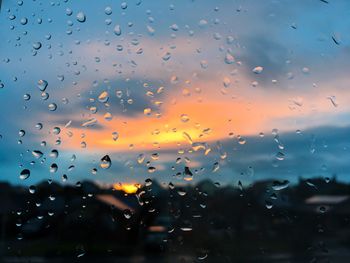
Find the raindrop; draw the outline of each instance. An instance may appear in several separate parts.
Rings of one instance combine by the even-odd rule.
[[[102,169],[106,169],[110,168],[111,164],[112,164],[111,161],[110,157],[107,155],[105,155],[105,156],[101,158],[100,166]]]
[[[20,130],[19,133],[20,138],[21,137],[25,136],[25,131],[24,130]]]
[[[125,209],[123,213],[125,218],[128,219],[130,219],[132,217],[132,213],[129,209]]]
[[[43,126],[42,123],[37,123],[35,126],[36,129],[41,130]]]
[[[107,15],[111,15],[112,13],[112,8],[109,6],[108,5],[105,9],[105,14]]]
[[[153,181],[149,178],[145,180],[145,186],[149,187],[150,186],[152,185]]]
[[[114,31],[115,35],[120,36],[122,32],[121,33],[121,29],[120,25],[117,24],[114,28]]]
[[[102,103],[106,103],[108,101],[109,97],[109,96],[108,92],[104,91],[99,95],[98,100]]]
[[[39,50],[42,46],[43,45],[39,42],[35,42],[33,43],[33,47],[35,50]]]
[[[50,103],[48,106],[49,110],[51,111],[55,111],[57,109],[57,105],[54,103]]]
[[[150,173],[154,173],[156,170],[156,168],[152,166],[148,167],[148,172]]]
[[[45,91],[46,87],[47,89],[48,83],[46,80],[39,80],[37,84],[38,87],[41,91]]]
[[[285,157],[284,153],[280,152],[278,152],[275,157],[276,157],[277,160],[282,161],[286,158]]]
[[[22,180],[24,180],[30,177],[30,170],[26,169],[23,169],[20,174],[19,178]]]
[[[73,11],[69,8],[66,9],[66,14],[67,16],[71,16],[73,13]]]
[[[140,164],[143,163],[143,162],[145,158],[144,154],[139,154],[137,158],[137,162]]]
[[[57,164],[53,163],[50,167],[50,172],[53,173],[57,172],[58,168]]]
[[[84,13],[82,12],[78,12],[76,18],[78,22],[82,23],[86,21],[86,17]]]
[[[54,127],[52,130],[52,132],[54,135],[58,135],[61,131],[62,130],[58,127]]]
[[[119,136],[118,132],[112,132],[112,139],[115,141],[117,141],[119,137]]]
[[[23,97],[24,100],[26,101],[30,100],[31,97],[30,94],[24,94]]]
[[[21,18],[20,22],[22,25],[26,25],[28,21],[28,19],[24,17],[22,18]]]
[[[35,150],[33,152],[32,150],[32,155],[36,158],[38,159],[42,157],[43,155],[43,153],[41,151]]]
[[[53,158],[57,158],[59,154],[57,150],[55,150],[55,149],[51,151],[49,155],[49,156]]]
[[[289,181],[287,180],[285,180],[281,182],[277,181],[274,181],[272,185],[272,189],[276,191],[279,191],[285,189],[289,186]]]
[[[127,3],[126,2],[122,2],[121,4],[121,8],[124,9],[128,8],[127,7]]]
[[[225,63],[228,64],[233,64],[235,60],[235,58],[229,53],[227,53],[225,57]]]
[[[329,99],[334,107],[337,107],[338,105],[338,103],[336,101],[336,97],[334,96],[330,96],[326,98]]]
[[[31,194],[35,194],[36,190],[36,187],[34,185],[30,185],[32,186],[29,186],[29,193]]]
[[[265,207],[268,209],[272,209],[273,205],[270,201],[265,201]]]
[[[219,170],[220,167],[218,162],[216,162],[213,164],[212,171],[213,173]]]
[[[259,66],[258,66],[254,68],[253,71],[255,74],[259,74],[262,73],[263,69],[263,67]]]
[[[182,122],[188,122],[190,119],[188,115],[186,114],[181,114],[181,116],[180,117]]]

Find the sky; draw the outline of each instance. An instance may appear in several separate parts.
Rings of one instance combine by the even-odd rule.
[[[248,185],[255,181],[268,179],[297,181],[301,178],[336,176],[338,180],[349,182],[350,108],[349,74],[350,58],[350,1],[288,0],[232,0],[228,1],[190,0],[171,1],[163,0],[100,1],[84,0],[69,1],[3,0],[0,16],[0,161],[0,180],[21,185],[30,185],[49,179],[59,182],[74,184],[79,181],[90,180],[103,184],[120,183],[142,183],[148,178],[154,178],[163,184],[171,182],[180,184],[195,183],[207,179],[223,184]],[[110,159],[111,166],[102,160],[107,154]]]

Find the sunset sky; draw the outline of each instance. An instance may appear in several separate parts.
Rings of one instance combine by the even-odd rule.
[[[190,180],[196,182],[207,179],[224,184],[248,183],[269,178],[294,181],[303,178],[336,176],[343,181],[350,181],[350,76],[350,1],[342,0],[325,2],[317,0],[225,1],[194,0],[166,1],[137,0],[127,1],[17,1],[3,1],[0,17],[0,120],[0,181],[29,185],[48,179],[62,182],[64,173],[72,185],[81,180],[90,180],[102,183],[143,183],[146,178],[155,178],[162,183],[188,183],[188,176],[183,174],[186,166],[194,173]],[[107,154],[113,162],[108,169],[101,168],[101,160]],[[48,81],[45,95],[38,86],[38,80]],[[23,168],[31,171],[30,177],[24,180],[19,178]],[[58,172],[50,172],[50,166],[57,163]],[[43,157],[36,158],[32,151],[42,151]],[[59,151],[56,159],[52,150]],[[20,130],[25,130],[25,135],[21,137]],[[35,126],[42,123],[42,130]]]

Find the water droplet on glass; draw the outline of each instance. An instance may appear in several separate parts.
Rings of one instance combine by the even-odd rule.
[[[105,11],[106,16],[107,15],[111,15],[112,13],[112,8],[109,6],[107,6],[104,11]]]
[[[188,115],[186,114],[182,114],[180,117],[182,122],[188,122],[190,120]]]
[[[276,157],[277,160],[282,161],[286,158],[285,157],[284,153],[280,152],[278,152],[275,157]]]
[[[118,132],[112,132],[112,139],[115,141],[117,141],[119,137],[119,136]]]
[[[84,13],[82,12],[78,12],[76,18],[78,22],[82,23],[86,21],[86,17]]]
[[[120,36],[122,32],[121,29],[120,25],[117,24],[114,28],[114,31],[115,35]]]
[[[22,18],[21,18],[20,22],[22,25],[26,25],[28,21],[28,19],[24,17]]]
[[[106,169],[110,168],[110,167],[112,163],[110,157],[107,155],[105,155],[105,156],[101,158],[100,167],[104,169]]]
[[[259,74],[262,73],[263,69],[263,67],[259,66],[258,66],[254,68],[253,71],[255,74]]]
[[[30,170],[28,169],[23,169],[20,173],[19,179],[20,178],[22,180],[24,180],[30,177]]]
[[[39,80],[37,84],[38,87],[41,91],[45,91],[46,87],[47,89],[48,83],[46,80]]]
[[[55,150],[55,149],[51,151],[49,155],[49,156],[53,158],[57,158],[59,154],[57,150]]]
[[[150,186],[152,185],[153,181],[149,178],[145,180],[145,186],[149,187]]]
[[[30,185],[32,186],[29,186],[29,193],[31,194],[35,194],[36,190],[36,187],[34,185]]]
[[[109,96],[108,92],[104,91],[99,95],[98,100],[102,103],[106,103],[108,101],[109,97]]]
[[[338,105],[337,100],[336,102],[336,97],[334,96],[331,96],[327,97],[331,102],[334,107],[337,107]]]
[[[281,182],[277,181],[274,181],[272,185],[272,189],[276,191],[279,191],[285,189],[289,186],[289,181],[287,180],[285,180]]]
[[[32,150],[32,155],[36,158],[38,159],[42,157],[43,155],[43,153],[41,151],[35,150],[33,152]]]
[[[20,138],[21,137],[25,136],[25,131],[24,130],[20,130],[19,133]]]
[[[33,43],[33,47],[35,50],[39,50],[42,46],[41,42],[35,42]]]
[[[57,172],[58,168],[57,164],[53,163],[50,167],[50,172],[53,173]]]
[[[132,217],[132,213],[129,209],[125,209],[123,213],[125,218],[128,219],[130,219]]]
[[[137,162],[140,164],[143,163],[143,162],[145,158],[144,154],[139,154],[137,158]]]
[[[150,173],[154,173],[156,170],[156,168],[152,166],[148,167],[148,172]]]

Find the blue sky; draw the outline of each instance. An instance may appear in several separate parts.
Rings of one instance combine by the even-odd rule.
[[[0,17],[0,84],[0,135],[0,180],[27,185],[48,179],[60,181],[63,174],[68,175],[68,183],[89,180],[105,183],[129,182],[142,183],[147,177],[155,178],[163,183],[188,183],[182,174],[186,165],[194,172],[192,183],[208,178],[223,184],[241,181],[245,184],[268,178],[297,181],[299,177],[308,178],[316,176],[329,177],[336,175],[340,180],[349,181],[349,165],[350,97],[348,71],[350,57],[349,40],[350,16],[350,3],[345,0],[326,3],[317,0],[297,1],[288,0],[274,1],[144,1],[4,1]],[[42,79],[48,81],[48,99],[44,100],[36,82]],[[108,170],[100,168],[100,159],[107,154],[111,157],[112,165]],[[18,178],[22,169],[31,169],[31,176],[25,180]],[[32,153],[35,149],[44,152],[43,158],[36,159]],[[108,102],[101,102],[98,98],[102,92],[108,93]],[[52,162],[59,166],[57,173],[49,173]],[[86,16],[86,22],[78,22],[77,15],[81,12]],[[57,159],[49,156],[53,149],[60,151]],[[49,111],[49,103],[57,104],[57,110]],[[194,150],[196,143],[201,143],[205,149]],[[89,120],[97,123],[87,127],[82,124]],[[115,142],[112,138],[112,132],[118,132],[119,137]],[[146,158],[142,163],[137,162],[140,153]],[[60,134],[53,134],[54,127],[60,127]],[[35,129],[36,123],[42,123],[42,130]],[[156,167],[155,173],[148,173],[149,167]],[[19,137],[19,130],[25,130],[25,136]],[[24,94],[30,94],[30,100],[24,100]],[[120,34],[114,32],[116,27],[122,29]],[[95,175],[91,172],[94,167],[98,170]],[[189,120],[181,119],[185,113]],[[218,162],[219,169],[213,169]]]

